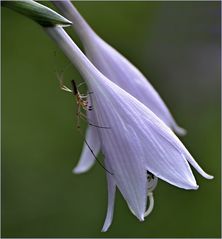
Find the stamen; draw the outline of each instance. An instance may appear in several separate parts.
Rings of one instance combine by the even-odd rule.
[[[149,201],[149,206],[145,213],[144,212],[144,217],[147,217],[152,211],[154,207],[154,199],[153,192],[156,187],[158,182],[158,178],[149,172],[148,173],[148,178],[147,176],[148,182],[147,194]]]
[[[154,207],[154,200],[153,193],[152,192],[148,192],[149,204],[149,206],[146,212],[144,213],[144,217],[147,217],[152,211]]]
[[[157,185],[158,179],[158,178],[149,172],[148,171],[148,175],[147,177],[148,181],[147,196],[149,200],[149,206],[147,210],[145,211],[144,216],[145,217],[147,217],[152,211],[154,207],[154,199],[153,192]],[[129,204],[128,205],[129,208],[132,213],[132,214],[136,215],[132,208],[131,208]]]

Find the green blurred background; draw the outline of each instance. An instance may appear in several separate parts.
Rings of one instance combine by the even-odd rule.
[[[81,151],[83,139],[76,129],[75,102],[72,96],[60,90],[55,70],[60,71],[69,64],[63,54],[38,25],[25,17],[7,9],[2,8],[2,156],[2,237],[220,237],[221,212],[220,201],[221,180],[220,175],[220,26],[220,2],[74,2],[77,8],[101,37],[116,48],[137,66],[148,78],[163,98],[180,125],[187,129],[188,133],[182,140],[194,157],[206,171],[215,176],[214,180],[208,181],[193,170],[200,187],[197,191],[182,190],[160,181],[155,192],[155,208],[151,215],[142,224],[132,215],[119,192],[117,194],[114,218],[111,228],[107,233],[101,233],[107,207],[107,188],[104,170],[97,164],[88,173],[81,175],[72,175],[72,168],[77,164]],[[65,78],[68,82],[73,78],[80,82],[82,81],[77,71],[70,68],[66,71]],[[82,47],[74,32],[67,29],[78,45]],[[86,128],[86,123],[82,121],[82,130]]]

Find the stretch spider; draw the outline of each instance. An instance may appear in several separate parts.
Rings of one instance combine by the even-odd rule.
[[[110,127],[106,127],[98,126],[89,122],[86,115],[80,110],[82,109],[85,111],[92,111],[93,109],[92,105],[89,105],[87,98],[88,98],[89,94],[93,94],[90,91],[87,95],[83,95],[79,93],[78,88],[74,80],[71,80],[72,88],[72,90],[67,87],[63,84],[63,75],[59,75],[57,74],[60,84],[60,88],[65,91],[72,93],[75,96],[77,105],[77,113],[76,111],[77,119],[77,127],[81,134],[80,127],[80,117],[81,117],[86,120],[90,126],[92,126],[105,129],[110,129]],[[112,173],[104,167],[104,166],[98,159],[94,153],[92,149],[86,140],[85,138],[84,141],[87,146],[92,154],[96,160],[104,170],[113,175],[113,173]],[[80,86],[82,83],[79,85]]]

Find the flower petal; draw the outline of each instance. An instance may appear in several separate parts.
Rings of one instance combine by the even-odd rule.
[[[144,149],[149,155],[146,161],[146,167],[148,171],[153,173],[156,176],[178,187],[186,189],[197,189],[198,187],[189,165],[184,155],[174,147],[167,141],[157,133],[152,129],[146,132],[150,139],[150,143],[146,145]]]
[[[66,0],[67,1],[52,1],[62,12],[65,16],[73,22],[72,26],[80,38],[84,46],[85,50],[87,56],[99,71],[112,81],[128,92],[144,104],[177,133],[181,135],[185,135],[186,131],[178,126],[172,116],[167,107],[157,92],[149,82],[135,66],[131,63],[123,56],[108,44],[99,37],[90,27],[71,2]]]
[[[157,92],[149,82],[135,66],[131,63],[123,56],[113,48],[95,34],[90,34],[90,36],[84,41],[86,53],[87,56],[91,61],[104,75],[123,89],[132,95],[144,104],[178,134],[182,135],[186,134],[186,130],[178,126],[172,116],[165,104]]]
[[[98,120],[101,124],[108,123],[112,129],[109,132],[105,131],[100,131],[101,137],[103,141],[102,149],[105,149],[104,155],[112,160],[110,163],[115,168],[114,173],[118,187],[123,194],[126,187],[130,187],[124,180],[129,181],[131,186],[136,187],[136,184],[129,180],[127,174],[135,176],[138,172],[142,173],[142,168],[140,169],[141,163],[150,172],[156,176],[176,186],[187,189],[197,189],[198,187],[187,160],[189,160],[202,175],[207,178],[211,178],[211,176],[207,175],[199,166],[188,152],[181,142],[176,136],[155,114],[136,99],[120,88],[100,75],[98,75],[96,84],[89,82],[97,91],[95,95],[95,100],[98,106],[96,110]],[[125,199],[129,200],[130,195],[125,192]],[[135,210],[129,202],[130,206],[134,212]],[[128,173],[124,175],[124,170]],[[115,174],[122,174],[120,176]],[[137,173],[134,171],[136,169]]]
[[[89,126],[86,133],[86,139],[85,139],[88,144],[84,143],[82,151],[79,162],[78,162],[77,166],[73,169],[73,173],[80,174],[78,173],[83,173],[87,171],[94,165],[95,161],[95,155],[96,157],[100,150],[100,141],[98,135],[97,128],[90,126]],[[92,149],[93,153],[91,152]],[[91,150],[89,149],[91,148]],[[94,152],[94,156],[93,154]],[[89,147],[90,145],[90,148]]]
[[[119,117],[118,108],[113,108],[112,99],[110,102],[108,96],[104,102],[106,102],[106,111],[102,111],[100,116],[98,121],[100,125],[105,125],[110,127],[110,129],[98,129],[99,134],[102,142],[101,148],[105,157],[105,164],[108,165],[108,169],[113,175],[111,176],[115,178],[115,182],[127,203],[139,220],[143,221],[146,207],[147,195],[147,172],[144,166],[143,158],[144,159],[142,149],[140,145],[140,141],[137,136],[135,129],[131,125],[124,121]],[[112,118],[113,114],[116,117]],[[94,109],[97,111],[99,109]],[[111,117],[108,116],[111,114]]]
[[[153,150],[158,154],[159,148],[157,143],[153,144],[155,137],[149,137],[156,132],[163,137],[161,142],[168,156],[165,161],[162,157],[157,161],[148,150],[146,157],[149,161],[148,165],[156,171],[159,162],[164,166],[159,173],[161,179],[161,177],[175,185],[177,185],[178,175],[182,176],[186,175],[187,184],[191,187],[196,187],[195,183],[191,175],[192,173],[184,157],[196,168],[201,175],[209,179],[213,177],[204,172],[191,156],[182,143],[165,123],[160,119],[147,107],[127,92],[111,81],[98,71],[76,46],[61,27],[47,28],[47,33],[57,41],[70,59],[76,66],[86,81],[89,87],[92,92],[93,108],[96,117],[95,124],[103,126],[108,125],[111,129],[105,129],[97,128],[99,133],[100,142],[102,143],[102,150],[107,160],[111,160],[110,165],[114,168],[116,181],[117,185],[127,200],[132,201],[129,204],[132,210],[136,212],[138,217],[142,218],[143,199],[144,177],[145,159],[143,150],[145,150],[147,145],[155,146]],[[169,165],[173,168],[171,160],[177,162],[171,159],[169,152],[173,145],[181,154],[180,161],[174,169],[178,172],[174,180],[171,174],[169,179],[165,171]],[[136,176],[135,185],[132,179],[133,175]],[[140,188],[135,188],[141,179]],[[128,179],[132,180],[129,184],[125,181]],[[137,148],[133,147],[135,142],[137,142]],[[136,133],[137,140],[133,141]],[[132,186],[132,190],[126,187]],[[138,155],[136,151],[139,147]],[[123,175],[126,171],[125,179]],[[139,200],[134,199],[139,196]],[[175,155],[179,156],[178,151]],[[181,181],[178,186],[181,187]],[[118,150],[118,154],[114,153]],[[141,151],[140,147],[144,148]],[[151,154],[151,159],[148,158]]]
[[[115,197],[116,190],[116,186],[114,178],[111,174],[107,173],[106,176],[107,176],[108,190],[108,205],[106,217],[102,230],[102,232],[106,232],[110,226],[112,222],[114,209]]]
[[[187,149],[186,148],[182,143],[176,136],[176,135],[171,132],[166,126],[165,129],[160,130],[159,124],[153,124],[153,128],[159,136],[160,137],[162,138],[161,142],[165,141],[168,142],[169,146],[172,148],[173,148],[182,154],[191,165],[204,177],[208,179],[213,179],[213,176],[210,175],[204,172],[204,171],[194,159]]]

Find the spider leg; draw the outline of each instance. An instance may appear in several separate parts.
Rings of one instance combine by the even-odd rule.
[[[87,121],[88,121],[87,117],[83,112],[79,112],[79,116],[83,119]]]
[[[79,84],[78,83],[77,88],[78,88],[87,83],[83,82]]]
[[[83,113],[81,111],[79,116],[83,119],[87,121],[89,125],[94,127],[106,129],[111,129],[111,127],[101,126],[99,126],[88,121],[87,116]]]
[[[83,94],[80,95],[81,99],[85,99],[88,98],[88,95],[81,95]]]
[[[65,91],[67,92],[71,92],[72,94],[72,90],[67,87],[64,85],[60,85],[60,88]]]
[[[57,79],[61,82],[62,81],[64,72],[62,70],[60,74],[56,69],[56,73],[55,71]]]
[[[60,86],[61,89],[68,92],[72,92],[72,90],[71,90],[67,87],[64,85],[63,80],[63,72],[59,74],[60,73],[56,72],[57,78],[59,80]]]
[[[77,97],[77,109],[76,113],[77,119],[77,129],[82,136],[82,133],[80,127],[80,117],[87,121],[88,122],[87,116],[82,112],[81,111],[82,108],[85,109],[85,104],[82,104],[86,101],[81,101],[81,98]],[[104,170],[110,174],[113,175],[113,173],[111,172],[102,164],[94,153],[93,149],[91,147],[88,143],[86,139],[84,139],[84,141],[87,146],[94,157],[95,159]],[[108,128],[106,127],[100,127],[89,123],[89,125],[90,125],[101,128]],[[78,95],[79,94],[75,95],[78,96]],[[87,103],[86,106],[87,108]]]
[[[79,131],[80,129],[80,119],[81,113],[81,109],[79,104],[77,104],[77,113],[76,111],[77,119],[77,125],[76,126]]]

